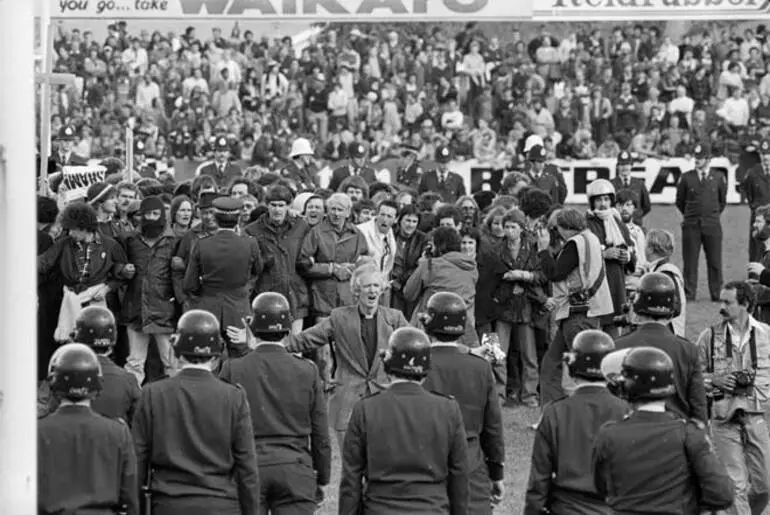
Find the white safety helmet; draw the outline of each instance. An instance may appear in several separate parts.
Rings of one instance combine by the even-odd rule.
[[[289,156],[290,158],[294,158],[298,156],[307,155],[314,155],[311,145],[308,139],[302,138],[297,138],[292,144],[291,150]]]
[[[294,212],[301,213],[304,211],[304,207],[307,201],[313,194],[312,192],[302,192],[297,195],[292,203],[291,208]]]
[[[531,134],[525,141],[523,150],[525,155],[530,151],[532,147],[539,145],[540,146],[545,147],[545,145],[542,137],[535,134]]]
[[[614,203],[615,197],[615,189],[611,182],[605,179],[596,179],[587,186],[586,194],[589,201],[589,205],[591,205],[593,199],[600,196],[609,195]]]

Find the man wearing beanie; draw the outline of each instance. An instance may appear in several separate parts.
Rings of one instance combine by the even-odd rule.
[[[129,372],[134,375],[141,386],[145,378],[144,370],[151,336],[154,338],[166,375],[172,376],[174,360],[170,337],[174,330],[174,294],[171,270],[171,261],[176,245],[176,238],[168,226],[166,218],[166,210],[160,196],[148,196],[141,201],[139,210],[140,224],[138,232],[132,234],[125,239],[125,245],[128,262],[125,273],[129,279],[121,311],[121,320],[128,328],[129,354],[125,368]]]

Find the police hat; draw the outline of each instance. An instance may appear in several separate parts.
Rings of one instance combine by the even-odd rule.
[[[366,147],[362,143],[358,142],[352,142],[349,147],[349,153],[352,158],[363,158],[366,154]]]
[[[693,152],[695,159],[710,159],[710,149],[705,144],[698,143],[695,147]]]
[[[447,163],[452,160],[452,155],[451,151],[449,147],[445,145],[441,145],[436,149],[435,156],[435,160],[439,163]]]
[[[221,137],[217,137],[214,143],[214,151],[230,151],[230,146],[227,138],[223,136],[219,136]]]
[[[543,146],[539,145],[534,145],[529,151],[527,155],[528,159],[535,162],[542,162],[546,160],[546,152]]]
[[[233,216],[238,215],[241,213],[243,206],[243,202],[242,200],[229,197],[220,197],[213,200],[212,205],[216,214],[229,215]]]
[[[67,126],[61,127],[58,133],[57,138],[59,140],[65,140],[70,141],[76,139],[76,132],[73,126]]]
[[[219,196],[216,192],[206,191],[199,194],[198,201],[198,209],[205,209],[212,208],[214,200]]]
[[[141,140],[135,140],[134,145],[133,151],[135,155],[143,155],[145,154],[146,146],[145,142]]]
[[[633,163],[633,158],[630,152],[626,151],[622,151],[618,156],[617,160],[617,164],[618,166],[629,165]]]
[[[759,153],[762,154],[770,154],[770,140],[765,139],[761,141],[759,148]]]

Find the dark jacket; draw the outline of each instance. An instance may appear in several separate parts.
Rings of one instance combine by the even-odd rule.
[[[461,197],[466,195],[466,191],[465,184],[462,177],[458,174],[453,172],[448,172],[446,180],[443,184],[439,182],[438,172],[435,169],[424,173],[420,178],[418,186],[418,193],[421,194],[428,191],[438,193],[444,202],[449,203],[454,203]]]
[[[620,177],[616,177],[611,180],[616,192],[627,189],[633,192],[636,196],[637,206],[636,214],[639,216],[634,219],[635,222],[641,222],[642,217],[646,216],[651,210],[651,202],[649,192],[646,186],[644,179],[633,177],[630,178],[630,183],[627,187]]]
[[[351,163],[339,167],[334,170],[328,187],[333,191],[337,191],[344,180],[354,175],[354,174],[362,177],[369,185],[377,181],[375,170],[367,165],[359,169],[358,169]]]
[[[78,266],[78,244],[71,236],[67,235],[56,241],[52,247],[38,257],[38,277],[40,283],[60,277],[63,285],[69,287],[78,293],[98,284],[107,284],[113,292],[123,283],[121,272],[127,262],[124,250],[115,240],[97,234],[95,241],[90,245],[91,249],[88,255],[88,264],[86,273],[82,274],[82,268]],[[55,274],[52,278],[51,273]]]
[[[709,173],[705,181],[701,182],[697,170],[692,170],[681,175],[677,186],[676,201],[677,208],[684,217],[683,224],[688,225],[698,224],[713,225],[720,225],[720,217],[726,206],[727,183],[725,177],[720,173]]]
[[[406,319],[410,318],[414,307],[414,303],[405,300],[402,291],[403,287],[413,271],[417,268],[418,262],[423,253],[427,240],[427,236],[423,231],[416,230],[408,239],[402,239],[397,232],[396,237],[398,250],[394,259],[394,265],[391,277],[393,281],[392,290],[392,307],[403,310]]]
[[[240,167],[234,163],[228,162],[225,165],[223,174],[216,162],[211,162],[202,166],[199,171],[199,176],[208,175],[215,179],[218,187],[221,188],[228,186],[235,178],[241,177],[243,173]]]

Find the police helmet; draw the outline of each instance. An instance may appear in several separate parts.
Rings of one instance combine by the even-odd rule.
[[[596,381],[601,381],[605,379],[601,369],[602,362],[605,357],[615,349],[614,341],[608,334],[599,330],[592,329],[581,331],[574,339],[572,345],[572,351],[565,354],[566,362],[571,377],[576,377]]]
[[[73,342],[82,343],[96,350],[105,350],[110,348],[116,344],[116,324],[115,319],[111,311],[105,307],[97,306],[88,306],[81,311],[75,322],[75,327],[71,338]]]
[[[586,194],[589,202],[589,206],[592,206],[593,199],[600,196],[609,195],[613,204],[615,201],[615,189],[611,182],[605,179],[596,179],[587,185]]]
[[[640,402],[666,399],[675,393],[674,372],[673,361],[667,353],[654,347],[637,347],[631,349],[625,357],[621,367],[620,382],[623,396],[630,402]]]
[[[672,318],[678,316],[681,312],[681,307],[676,285],[673,279],[664,273],[653,272],[643,275],[638,286],[635,299],[633,305],[634,312],[641,315],[645,315],[657,318]]]
[[[421,330],[411,327],[402,327],[392,333],[388,343],[388,348],[381,354],[386,374],[406,379],[421,380],[426,376],[430,366],[431,345],[428,336]]]
[[[90,348],[84,344],[78,343],[70,343],[64,345],[57,350],[52,357],[49,366],[49,378],[51,390],[63,398],[76,402],[87,399],[101,390],[101,368],[96,353]]]
[[[252,303],[252,307],[253,315],[250,322],[250,328],[253,334],[258,335],[277,335],[284,336],[290,332],[292,322],[291,309],[288,301],[282,294],[274,292],[265,292],[258,295]]]
[[[461,297],[455,293],[447,292],[439,292],[432,295],[429,299],[426,306],[426,312],[422,317],[423,324],[426,332],[430,335],[439,335],[458,338],[465,333],[467,320],[467,306]]]
[[[200,310],[190,310],[182,315],[177,324],[177,330],[173,342],[175,351],[178,355],[196,357],[215,357],[221,355],[223,348],[220,330],[220,325],[216,317],[208,311]]]

